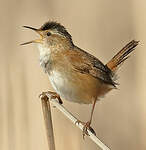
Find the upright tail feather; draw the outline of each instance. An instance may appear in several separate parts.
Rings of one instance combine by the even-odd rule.
[[[106,65],[112,72],[115,72],[124,61],[128,58],[130,57],[128,55],[134,50],[137,45],[138,45],[139,41],[132,40],[131,42],[127,44],[124,48],[117,53]]]

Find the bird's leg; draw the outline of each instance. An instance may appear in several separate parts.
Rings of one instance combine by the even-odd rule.
[[[63,104],[63,102],[59,95],[55,92],[50,91],[44,92],[43,92],[38,96],[42,98],[48,97],[49,94],[49,98],[52,99],[56,99],[57,98],[60,104]]]
[[[87,122],[86,123],[78,120],[75,122],[79,124],[80,123],[84,125],[83,128],[83,140],[85,136],[85,135],[89,135],[87,130],[90,130],[95,136],[96,134],[93,128],[90,126],[92,121],[93,114],[96,102],[96,100],[94,100],[91,113],[90,120]]]

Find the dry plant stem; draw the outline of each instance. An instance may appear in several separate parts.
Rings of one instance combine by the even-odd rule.
[[[71,121],[79,128],[83,131],[83,126],[84,128],[83,124],[79,123],[80,124],[76,123],[78,121],[77,118],[74,117],[63,105],[59,104],[58,100],[56,99],[51,99],[50,102],[60,111]],[[103,150],[110,150],[106,145],[97,138],[98,137],[94,135],[91,131],[87,130],[89,135],[88,137],[94,142]],[[48,93],[47,96],[49,97]]]
[[[48,144],[49,148],[49,150],[55,150],[55,148],[54,136],[53,129],[52,120],[51,113],[50,102],[47,97],[46,95],[46,97],[42,97],[41,99],[42,105],[42,107],[44,118],[46,131]]]

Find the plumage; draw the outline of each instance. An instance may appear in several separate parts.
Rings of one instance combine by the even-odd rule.
[[[134,40],[129,43],[120,51],[105,65],[98,59],[92,55],[85,51],[74,45],[71,35],[68,32],[65,27],[58,23],[48,21],[50,22],[45,23],[41,28],[37,29],[31,27],[25,26],[24,27],[31,29],[35,31],[41,35],[41,39],[37,40],[32,40],[34,41],[24,43],[23,45],[31,43],[38,43],[39,50],[40,54],[40,64],[45,72],[48,74],[51,83],[58,96],[59,93],[60,97],[69,101],[78,103],[87,104],[93,103],[90,119],[84,126],[83,135],[87,134],[87,128],[91,129],[90,125],[92,120],[93,111],[95,106],[96,101],[98,100],[106,94],[113,89],[116,89],[117,84],[114,79],[115,75],[116,75],[116,71],[119,67],[129,56],[129,55],[135,48],[138,44],[138,41],[134,41]]]
[[[68,56],[70,60],[73,64],[72,65],[79,71],[83,73],[89,74],[94,77],[98,79],[99,79],[105,83],[113,85],[115,87],[116,87],[116,83],[112,80],[113,75],[110,69],[106,66],[98,59],[92,55],[77,47],[74,47],[74,49],[72,53]],[[75,61],[77,60],[73,61],[75,60],[73,59],[78,57],[78,55],[80,55],[79,59],[81,60]]]

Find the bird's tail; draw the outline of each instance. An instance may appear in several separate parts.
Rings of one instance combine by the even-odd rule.
[[[138,45],[139,41],[132,40],[131,42],[130,42],[116,54],[106,65],[114,74],[115,72],[125,60],[129,58],[129,54],[134,50],[136,49],[134,48]]]

